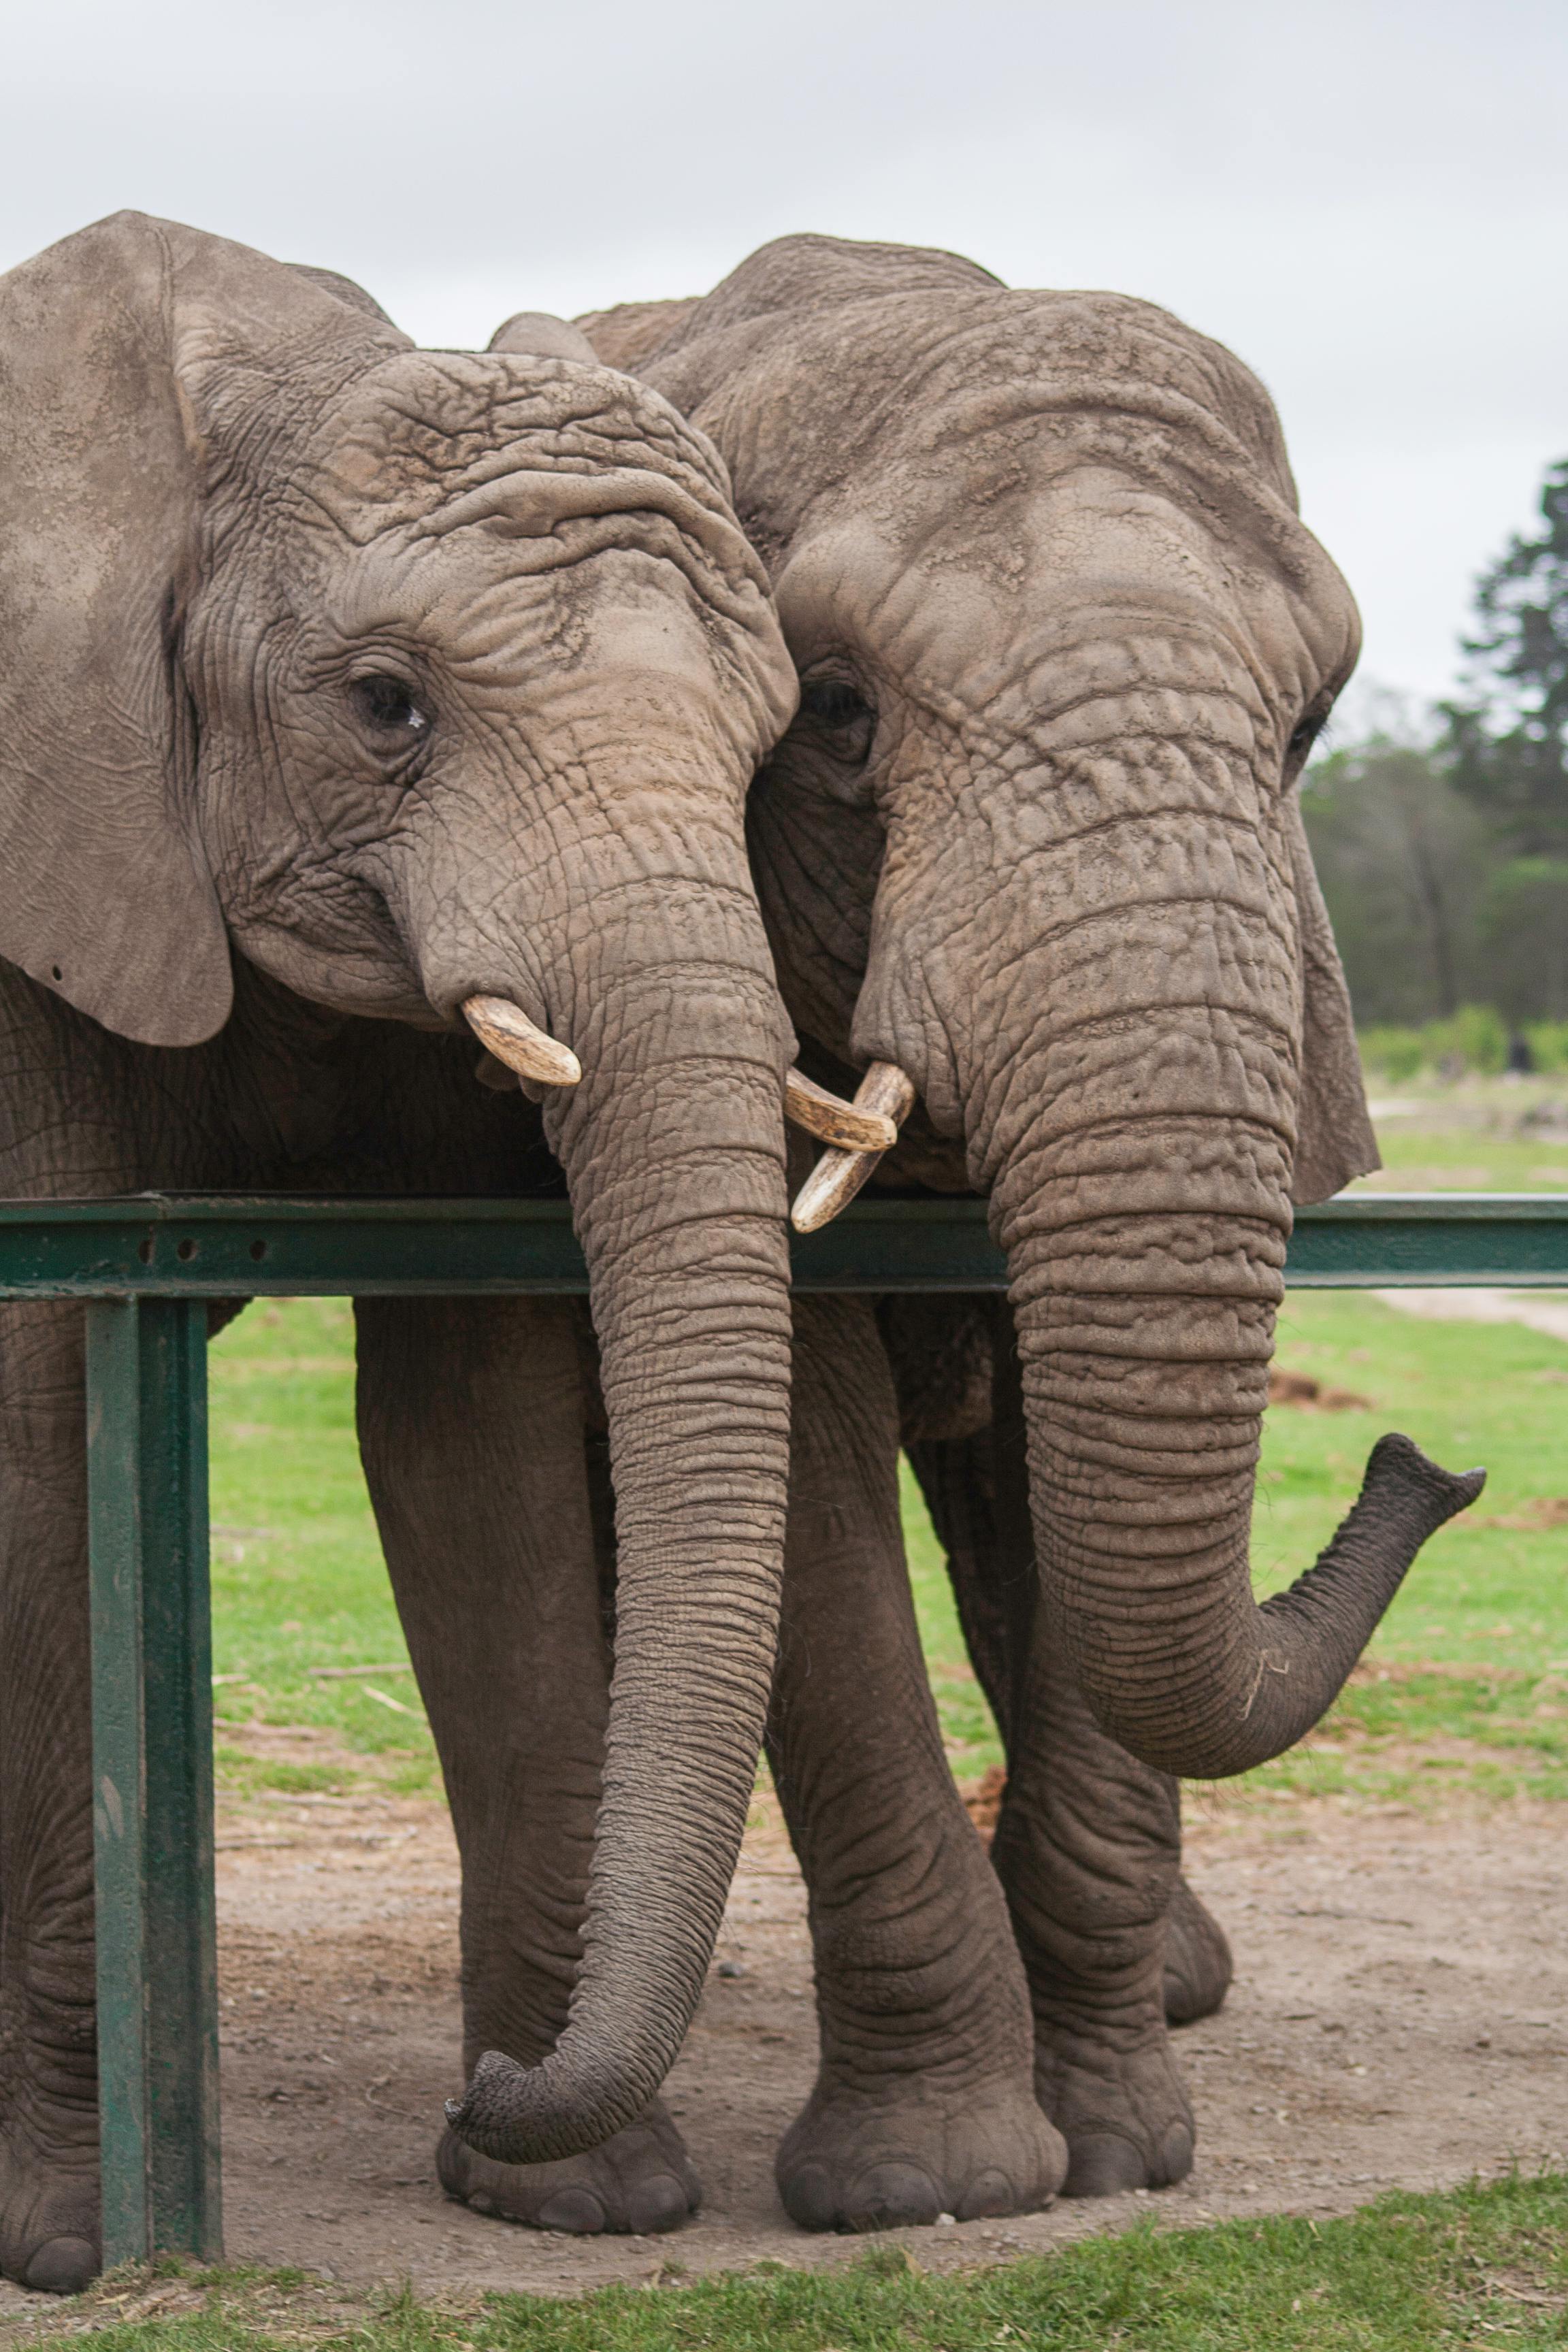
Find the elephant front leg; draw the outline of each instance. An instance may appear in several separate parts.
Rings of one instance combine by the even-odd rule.
[[[79,1307],[10,1306],[0,1310],[0,2272],[33,2290],[76,2293],[98,2270],[100,2242],[91,1809],[91,1743],[82,1312]]]
[[[402,1622],[442,1764],[462,1865],[461,1928],[465,2077],[487,2049],[534,2064],[552,2048],[567,2017],[592,1854],[608,1710],[609,1645],[585,1440],[575,1307],[564,1300],[361,1300],[357,1305],[361,1447]],[[638,2121],[596,2149],[558,2163],[510,2167],[478,2156],[447,2129],[437,2146],[437,2172],[447,2193],[483,2212],[554,2231],[654,2232],[677,2227],[699,2203],[699,2185],[674,2123],[657,2098]]]
[[[818,1302],[796,1297],[791,1486],[781,1648],[769,1741],[775,1778],[809,1890],[821,2038],[821,2069],[812,2097],[781,2144],[775,2171],[786,2210],[807,2229],[866,2230],[1035,2210],[1053,2196],[1065,2170],[1062,2147],[1032,2095],[1029,2006],[1003,1901],[951,1779],[926,1676],[904,1563],[897,1487],[897,1417],[887,1362],[869,1309],[858,1302]]]
[[[1022,1422],[1008,1419],[1005,1381],[998,1383],[999,1422],[964,1438],[913,1436],[906,1444],[947,1562],[970,1658],[995,1718],[1013,1767],[1016,1722],[1027,1698],[1038,1580],[1028,1509]],[[1177,1882],[1164,1925],[1163,1997],[1167,2023],[1184,2026],[1219,2011],[1233,1978],[1233,1960],[1226,1935],[1183,1876]],[[1011,1347],[1010,1324],[1004,1307],[1000,1343]]]
[[[971,1560],[979,1558],[1000,1599],[988,1613],[1004,1635],[976,1655],[987,1656],[1008,1751],[1008,1781],[991,1855],[1006,1895],[1035,2011],[1037,2091],[1069,2149],[1066,2194],[1095,2195],[1172,2184],[1191,2168],[1194,2118],[1167,2041],[1165,1970],[1167,1928],[1181,1878],[1178,1784],[1141,1764],[1097,1725],[1038,1605],[1022,1399],[1009,1315],[1002,1311],[995,1328],[988,1475],[970,1514]],[[986,1619],[971,1600],[964,1621]]]
[[[1173,2184],[1191,2169],[1194,2122],[1166,2036],[1164,1979],[1166,1924],[1179,1884],[1180,1840],[1177,1784],[1139,1763],[1101,1731],[1038,1620],[1016,1721],[1014,1754],[992,1855],[1007,1896],[1035,2011],[1037,2092],[1068,2146],[1066,2194],[1092,2196]]]

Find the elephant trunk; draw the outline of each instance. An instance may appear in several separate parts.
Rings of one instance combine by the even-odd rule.
[[[912,908],[931,908],[931,944],[913,957],[889,918],[856,1019],[858,1050],[906,1063],[939,1126],[965,1133],[972,1179],[991,1193],[993,1228],[1008,1258],[1028,1433],[1031,1502],[1045,1604],[1102,1726],[1141,1760],[1174,1776],[1231,1776],[1276,1756],[1311,1728],[1336,1696],[1424,1539],[1479,1492],[1481,1476],[1450,1477],[1399,1436],[1375,1449],[1361,1498],[1322,1558],[1292,1589],[1258,1606],[1250,1590],[1249,1532],[1263,1412],[1289,1235],[1307,1013],[1293,811],[1234,647],[1174,627],[1168,643],[1106,646],[1097,658],[1106,676],[1138,672],[1138,694],[1071,695],[1091,656],[1080,646],[1059,681],[1048,661],[1028,670],[1031,697],[1052,717],[1026,719],[1011,762],[988,773],[984,840],[948,828],[924,867],[894,838],[888,861]]]
[[[1480,1492],[1484,1473],[1455,1476],[1428,1461],[1406,1436],[1385,1435],[1372,1453],[1360,1497],[1319,1559],[1290,1589],[1258,1605],[1252,1598],[1248,1536],[1283,1235],[1277,1213],[1111,1216],[1060,1227],[1033,1216],[1009,1250],[1028,1430],[1031,1497],[1047,1604],[1102,1727],[1145,1763],[1178,1776],[1221,1777],[1247,1770],[1282,1752],[1309,1730],[1332,1702],[1424,1540]]]
[[[531,2069],[489,2052],[449,2117],[468,2146],[503,2162],[557,2159],[596,2145],[638,2117],[678,2053],[702,1989],[752,1797],[774,1656],[787,1468],[789,1308],[781,1097],[788,1042],[759,929],[750,952],[726,960],[704,936],[701,911],[677,902],[616,926],[640,941],[637,969],[606,974],[601,952],[592,989],[561,1024],[585,1072],[580,1085],[547,1107],[550,1138],[565,1168],[588,1265],[610,1430],[618,1561],[616,1652],[604,1782],[578,1974],[567,2024],[554,2051]]]

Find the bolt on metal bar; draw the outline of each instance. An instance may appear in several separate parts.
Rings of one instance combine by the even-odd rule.
[[[222,2252],[214,1861],[205,1303],[198,1299],[93,1300],[87,1307],[88,1425],[98,2020],[104,2264],[174,2252],[215,2260]]]

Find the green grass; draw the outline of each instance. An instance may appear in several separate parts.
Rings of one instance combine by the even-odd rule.
[[[1479,1506],[1434,1537],[1418,1557],[1352,1684],[1319,1731],[1289,1756],[1248,1779],[1252,1789],[1427,1801],[1461,1789],[1473,1797],[1568,1797],[1568,1588],[1565,1530],[1500,1527],[1531,1501],[1568,1495],[1568,1347],[1520,1327],[1424,1321],[1353,1293],[1289,1296],[1279,1321],[1277,1363],[1371,1400],[1368,1411],[1311,1412],[1278,1404],[1268,1410],[1252,1540],[1258,1591],[1279,1590],[1315,1557],[1354,1497],[1367,1454],[1383,1430],[1401,1428],[1449,1467],[1485,1464],[1489,1481]]]
[[[1538,1138],[1479,1131],[1434,1131],[1415,1122],[1388,1120],[1379,1131],[1384,1167],[1372,1177],[1362,1181],[1352,1189],[1410,1191],[1438,1190],[1560,1192],[1568,1189],[1568,1138]]]
[[[1520,1327],[1422,1321],[1361,1294],[1301,1293],[1288,1297],[1279,1327],[1279,1364],[1369,1400],[1368,1410],[1320,1412],[1277,1404],[1268,1412],[1253,1530],[1254,1575],[1260,1594],[1285,1586],[1318,1555],[1355,1497],[1368,1453],[1384,1430],[1401,1428],[1447,1465],[1487,1465],[1489,1483],[1479,1507],[1426,1545],[1387,1615],[1359,1676],[1319,1732],[1285,1759],[1247,1778],[1247,1790],[1386,1798],[1435,1796],[1462,1784],[1471,1794],[1568,1796],[1568,1534],[1492,1527],[1531,1499],[1568,1495],[1568,1346]],[[952,1760],[961,1778],[1001,1759],[994,1727],[966,1661],[940,1549],[906,1468],[905,1527],[917,1604]],[[1399,1751],[1423,1742],[1433,1751],[1417,1762]]]
[[[1269,1409],[1254,1526],[1254,1563],[1260,1591],[1286,1583],[1316,1556],[1353,1499],[1368,1452],[1383,1430],[1401,1427],[1448,1465],[1487,1464],[1489,1484],[1479,1509],[1427,1545],[1390,1612],[1360,1678],[1311,1741],[1247,1781],[1255,1790],[1426,1798],[1463,1785],[1471,1794],[1568,1796],[1568,1546],[1563,1531],[1494,1527],[1531,1499],[1568,1495],[1568,1347],[1522,1328],[1419,1321],[1361,1294],[1295,1293],[1288,1298],[1279,1324],[1279,1364],[1370,1399],[1367,1411]],[[341,1302],[300,1300],[249,1309],[212,1349],[216,1667],[223,1681],[215,1695],[220,1719],[323,1727],[406,1790],[437,1788],[432,1746],[407,1673],[325,1682],[309,1675],[310,1665],[391,1664],[405,1657],[353,1446],[350,1313]],[[989,1712],[965,1657],[938,1545],[907,1471],[904,1516],[917,1607],[954,1771],[971,1778],[1001,1758]],[[230,1788],[331,1790],[343,1785],[344,1760],[279,1762],[245,1754],[219,1720],[219,1769]]]
[[[411,1675],[362,1473],[354,1433],[352,1310],[343,1300],[296,1299],[254,1304],[218,1337],[209,1354],[215,1664],[219,1775],[228,1786],[328,1790],[342,1784],[342,1768],[256,1760],[225,1739],[225,1724],[293,1724],[329,1729],[355,1751],[382,1759],[396,1786],[436,1789],[433,1748]],[[308,1668],[366,1664],[389,1666],[388,1674],[348,1680],[318,1680]]]
[[[1368,1081],[1374,1102],[1382,1095],[1402,1108],[1377,1119],[1377,1136],[1384,1167],[1354,1189],[1563,1192],[1568,1189],[1568,1081],[1564,1077],[1505,1079],[1471,1076],[1444,1085],[1427,1076],[1403,1084],[1381,1078]]]
[[[926,2274],[900,2246],[880,2246],[850,2263],[810,2270],[777,2267],[681,2284],[679,2262],[667,2263],[653,2288],[610,2288],[571,2301],[508,2294],[433,2307],[403,2288],[359,2315],[342,2313],[342,2294],[293,2274],[166,2275],[165,2288],[201,2306],[174,2318],[147,2311],[155,2284],[120,2277],[81,2301],[103,2352],[252,2352],[301,2343],[369,2352],[1436,2352],[1439,2347],[1543,2347],[1568,2345],[1568,2180],[1554,2172],[1427,2195],[1388,2194],[1349,2218],[1316,2221],[1289,2215],[1168,2231],[1149,2223],[1123,2235],[1084,2239],[1054,2253],[942,2276]],[[52,2347],[80,2340],[76,2334],[29,2339]],[[137,2316],[113,2324],[114,2294]]]

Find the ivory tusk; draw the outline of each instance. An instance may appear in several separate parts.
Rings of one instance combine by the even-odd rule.
[[[478,993],[466,1000],[460,1009],[487,1051],[519,1075],[537,1084],[552,1087],[572,1087],[580,1081],[583,1070],[575,1055],[535,1025],[508,999]]]
[[[884,1154],[885,1147],[876,1150],[829,1149],[822,1156],[795,1202],[791,1223],[802,1234],[818,1230],[833,1219],[858,1192]],[[897,1132],[915,1102],[917,1089],[897,1065],[880,1062],[871,1064],[856,1092],[855,1109],[881,1115]]]
[[[898,1136],[894,1120],[857,1102],[852,1105],[810,1079],[797,1068],[791,1068],[785,1076],[785,1119],[826,1143],[848,1151],[883,1151],[891,1148]]]

